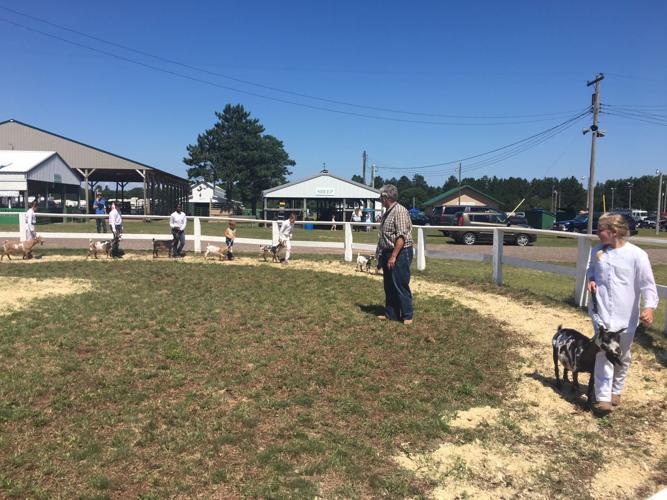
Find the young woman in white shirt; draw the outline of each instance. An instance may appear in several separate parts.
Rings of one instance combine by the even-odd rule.
[[[631,359],[631,347],[635,333],[640,321],[649,327],[653,322],[653,312],[658,304],[658,294],[651,266],[646,252],[624,239],[629,231],[626,222],[622,215],[605,213],[599,218],[597,234],[601,242],[592,249],[589,267],[587,273],[588,281],[588,291],[595,294],[596,308],[593,300],[589,300],[589,310],[596,332],[598,327],[597,321],[601,321],[607,330],[613,331],[624,330],[621,336],[621,365],[615,365],[608,360],[603,351],[597,354],[595,368],[595,400],[594,411],[599,415],[606,415],[620,404],[621,396]],[[640,312],[640,298],[643,303]]]

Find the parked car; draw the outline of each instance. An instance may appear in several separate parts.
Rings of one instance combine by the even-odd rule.
[[[451,226],[457,225],[457,214],[461,212],[468,213],[473,213],[492,212],[500,215],[504,215],[504,213],[494,208],[482,205],[452,205],[448,206],[442,206],[434,207],[430,217],[430,221],[432,225]],[[441,230],[444,236],[448,236],[450,231]]]
[[[648,216],[648,217],[640,221],[637,225],[638,228],[643,228],[656,229],[656,216]],[[667,231],[667,220],[664,216],[660,216],[660,231]]]
[[[459,212],[457,215],[457,226],[466,226],[466,230],[456,231],[451,232],[450,237],[456,242],[468,245],[472,245],[478,242],[493,242],[493,227],[512,227],[513,230],[504,232],[504,243],[509,244],[515,244],[519,246],[525,246],[536,241],[537,238],[535,234],[522,232],[521,228],[531,228],[526,224],[513,224],[505,215],[494,212],[477,213],[469,212]]]
[[[586,233],[588,229],[588,214],[580,214],[573,219],[555,222],[551,230],[560,231]],[[628,225],[630,235],[635,235],[638,233],[637,228],[637,224],[634,218],[627,214],[623,213],[622,215],[626,221]],[[601,214],[597,212],[594,215],[592,230],[593,234],[596,234],[597,230],[598,220]]]
[[[656,225],[656,218],[654,217],[650,217],[650,216],[638,222],[637,225],[638,228],[644,228],[655,229]],[[664,219],[661,219],[661,230],[664,223]]]
[[[430,225],[430,220],[428,216],[422,212],[410,212],[410,216],[412,224],[414,225],[418,225],[422,226],[426,225]]]

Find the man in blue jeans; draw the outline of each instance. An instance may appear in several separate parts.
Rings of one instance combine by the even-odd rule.
[[[103,197],[102,192],[97,192],[95,201],[93,202],[93,206],[96,215],[100,215],[103,217],[96,217],[96,223],[97,233],[107,232],[106,223],[106,201]]]
[[[412,223],[407,209],[398,203],[398,190],[393,184],[383,185],[380,191],[380,198],[385,211],[380,220],[379,236],[376,254],[378,258],[378,267],[382,266],[385,297],[385,312],[377,318],[381,320],[396,320],[401,321],[406,325],[412,324],[413,320],[412,294],[409,286],[410,278],[410,267],[413,256]]]

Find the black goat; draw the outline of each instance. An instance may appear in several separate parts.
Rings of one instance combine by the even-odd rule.
[[[597,339],[590,339],[576,330],[564,328],[560,324],[552,340],[553,357],[557,388],[561,389],[561,382],[559,376],[559,359],[563,366],[564,371],[563,376],[564,380],[568,382],[568,370],[572,371],[573,385],[573,392],[578,393],[579,389],[578,378],[578,372],[590,373],[587,393],[588,401],[591,402],[594,384],[594,372],[596,355],[600,350],[604,351],[608,360],[615,364],[620,365],[621,348],[620,343],[620,334],[625,330],[610,332],[600,325]]]

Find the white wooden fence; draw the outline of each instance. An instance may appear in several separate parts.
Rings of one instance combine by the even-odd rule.
[[[503,282],[503,264],[575,277],[574,296],[575,303],[582,308],[587,305],[586,275],[592,243],[597,242],[597,237],[585,234],[523,228],[521,232],[532,234],[573,238],[577,240],[576,268],[503,256],[503,236],[506,231],[516,232],[516,227],[493,227],[493,248],[491,256],[477,254],[473,255],[460,252],[444,252],[440,257],[467,260],[492,261],[492,280],[500,286]],[[238,244],[277,244],[279,227],[277,221],[227,217],[191,217],[194,227],[193,241],[195,253],[202,253],[201,241],[225,242],[224,236],[210,236],[201,234],[201,220],[210,220],[222,222],[231,221],[272,225],[272,239],[236,238]],[[310,241],[293,241],[292,245],[296,247],[312,248],[343,249],[345,262],[353,261],[353,250],[373,252],[376,245],[354,242],[352,226],[369,227],[368,223],[338,222],[344,226],[344,235],[343,242]],[[417,226],[417,240],[415,249],[417,269],[421,271],[426,269],[426,238],[424,228],[439,230],[456,231],[468,231],[470,227],[450,226]],[[48,231],[39,233],[45,239],[99,239],[99,233],[52,232]],[[0,216],[19,216],[19,232],[0,232],[0,238],[15,238],[24,239],[25,231],[24,213],[0,212]],[[154,234],[123,233],[124,240],[140,240],[165,239],[165,233]],[[82,215],[43,213],[36,213],[37,217],[72,219],[99,218],[95,215]],[[631,239],[637,245],[646,244],[667,247],[667,240],[655,238],[639,238],[635,237]],[[123,219],[169,219],[169,216],[124,215]],[[667,286],[657,285],[659,298],[667,298]],[[329,227],[331,222],[318,223],[297,221],[296,224],[315,224]],[[664,330],[667,335],[667,309]],[[378,226],[376,222],[370,226]]]

